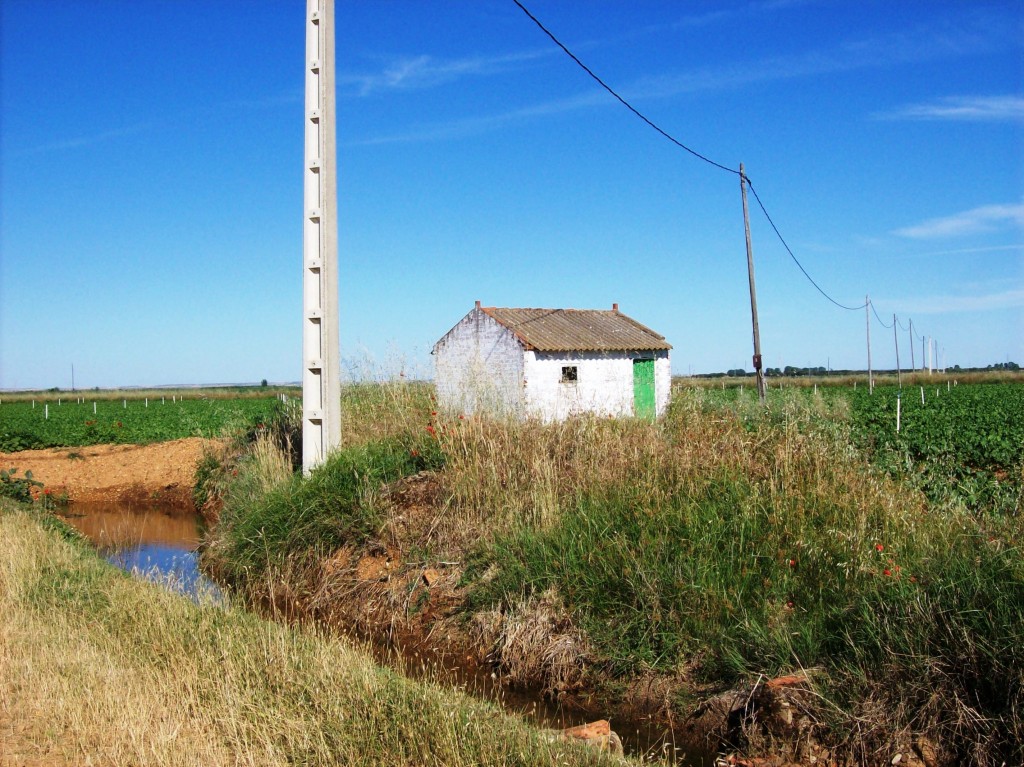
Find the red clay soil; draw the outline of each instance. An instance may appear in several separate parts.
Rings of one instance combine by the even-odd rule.
[[[0,453],[0,469],[17,468],[19,478],[30,470],[34,480],[39,481],[54,495],[66,494],[68,501],[85,503],[108,502],[138,503],[144,502],[192,509],[192,491],[196,468],[206,448],[215,446],[213,441],[196,437],[147,445],[102,445]]]

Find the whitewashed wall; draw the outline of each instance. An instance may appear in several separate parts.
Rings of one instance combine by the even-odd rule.
[[[579,413],[592,412],[599,415],[622,416],[633,416],[633,359],[646,357],[643,353],[611,352],[572,352],[552,353],[527,351],[524,355],[523,373],[525,406],[528,412],[547,421],[560,420]],[[669,351],[653,352],[655,363],[655,399],[657,415],[663,414],[669,402],[671,383],[671,371]],[[573,383],[562,383],[562,367],[570,365],[577,366],[577,381]]]
[[[473,309],[434,346],[435,380],[438,403],[444,409],[461,413],[472,413],[482,410],[494,413],[519,413],[522,408],[523,348],[509,330],[478,309]]]
[[[655,379],[656,411],[658,418],[664,414],[671,400],[672,375],[669,351],[660,351],[655,353]]]

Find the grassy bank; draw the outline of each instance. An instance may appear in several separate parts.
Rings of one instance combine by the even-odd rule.
[[[116,571],[81,543],[44,528],[43,517],[0,498],[0,734],[0,755],[12,764],[199,765],[502,765],[601,764],[603,757],[580,748],[547,741],[516,720],[450,690],[409,681],[373,665],[364,655],[311,629],[293,629],[265,621],[239,610],[196,604]]]
[[[680,389],[668,415],[658,423],[584,418],[551,425],[438,415],[422,387],[395,385],[353,393],[346,413],[359,413],[344,451],[305,482],[289,478],[267,493],[259,460],[242,461],[209,553],[239,584],[259,596],[268,583],[283,584],[300,600],[320,587],[321,561],[342,547],[390,548],[419,563],[458,562],[462,576],[459,596],[464,626],[505,673],[557,693],[628,690],[630,681],[645,675],[670,680],[670,705],[684,717],[702,697],[767,676],[810,669],[814,703],[808,705],[816,739],[864,764],[886,763],[921,736],[937,744],[940,764],[1024,762],[1024,563],[1020,514],[968,507],[956,493],[927,495],[892,466],[881,469],[853,439],[855,411],[846,400],[800,391],[772,391],[768,413],[751,394],[725,400],[712,391]],[[434,496],[429,509],[402,507],[400,476],[431,468]],[[393,619],[418,609],[414,579]],[[1020,446],[1008,482],[1020,488]]]

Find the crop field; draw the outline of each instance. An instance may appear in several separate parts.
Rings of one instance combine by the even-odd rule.
[[[891,471],[909,471],[932,501],[956,498],[973,510],[1003,513],[1019,513],[1024,482],[1024,385],[1004,383],[987,385],[932,386],[896,387],[877,387],[872,395],[863,387],[855,392],[845,392],[852,406],[852,430],[854,439],[873,454],[878,463]],[[896,431],[897,402],[900,410],[900,431]]]
[[[959,500],[972,510],[1012,513],[1020,510],[1024,480],[1024,382],[959,383],[943,380],[924,384],[875,386],[873,393],[863,384],[856,388],[849,386],[794,387],[768,390],[768,407],[776,413],[785,409],[785,402],[794,396],[819,401],[833,416],[847,421],[851,439],[889,473],[904,476],[917,484],[932,501]],[[708,387],[706,394],[713,402],[733,406],[745,404],[754,420],[756,393],[751,385],[720,390]],[[899,406],[899,432],[897,428],[897,406]]]
[[[100,444],[143,444],[195,436],[216,437],[229,430],[250,428],[271,417],[281,405],[276,398],[188,399],[169,394],[165,396],[135,399],[61,399],[9,402],[0,403],[0,451],[5,452],[52,447],[67,447]]]
[[[854,424],[860,436],[877,447],[887,446],[901,450],[918,460],[953,460],[967,469],[1007,472],[1024,459],[1024,384],[995,384],[994,385],[916,386],[900,390],[895,387],[879,387],[870,395],[865,386],[855,392],[846,392],[853,406]],[[900,432],[896,432],[897,397],[900,401]]]

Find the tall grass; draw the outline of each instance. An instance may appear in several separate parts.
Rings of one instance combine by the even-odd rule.
[[[194,603],[114,570],[81,544],[69,543],[43,530],[35,518],[0,499],[0,691],[0,750],[4,763],[213,766],[218,765],[578,765],[607,763],[600,755],[541,737],[513,718],[450,689],[411,681],[373,665],[363,654],[310,628],[292,628],[267,622],[235,609]]]
[[[383,524],[382,506],[374,499],[381,486],[429,467],[438,460],[430,442],[419,438],[403,440],[393,438],[347,447],[334,454],[306,478],[285,471],[286,461],[268,442],[241,466],[237,478],[230,483],[218,524],[205,555],[220,576],[238,586],[270,577],[280,569],[312,565],[344,544],[361,543],[373,535]]]
[[[428,388],[394,384],[348,392],[348,447],[306,482],[291,480],[262,496],[254,495],[227,514],[219,551],[236,573],[261,573],[277,558],[277,574],[305,588],[303,572],[282,566],[280,557],[308,551],[314,556],[380,535],[395,513],[376,491],[404,476],[428,467],[440,492],[430,525],[391,528],[394,535],[432,533],[398,544],[464,563],[465,607],[498,663],[561,679],[549,689],[652,672],[720,687],[797,668],[817,668],[825,738],[870,763],[902,732],[925,732],[940,741],[949,760],[968,759],[980,764],[1024,762],[1024,564],[1020,516],[979,518],[955,503],[936,507],[910,485],[873,467],[850,439],[846,401],[798,391],[772,391],[767,412],[752,389],[723,398],[713,391],[679,388],[668,414],[656,424],[625,419],[579,418],[560,423],[446,416],[434,411]]]
[[[662,425],[592,423],[590,428],[559,426],[527,445],[532,425],[512,438],[498,425],[479,431],[490,436],[466,454],[487,456],[466,486],[480,490],[462,502],[466,520],[494,520],[497,533],[475,549],[467,578],[474,610],[496,606],[507,615],[556,594],[589,641],[590,665],[619,675],[652,668],[722,685],[799,668],[822,668],[819,692],[841,712],[830,736],[865,754],[903,728],[931,732],[954,757],[992,765],[1024,759],[1024,558],[1019,547],[1024,529],[1018,516],[981,520],[961,506],[931,507],[920,493],[874,469],[851,445],[846,431],[822,398],[776,398],[771,414],[758,410],[753,393],[726,406],[698,393],[678,398]],[[539,519],[529,513],[547,505],[551,490],[542,483],[530,490],[529,460],[559,467],[558,515]],[[505,507],[493,497],[508,487],[514,492],[520,522],[487,511]],[[504,466],[505,475],[492,475],[494,465]]]

